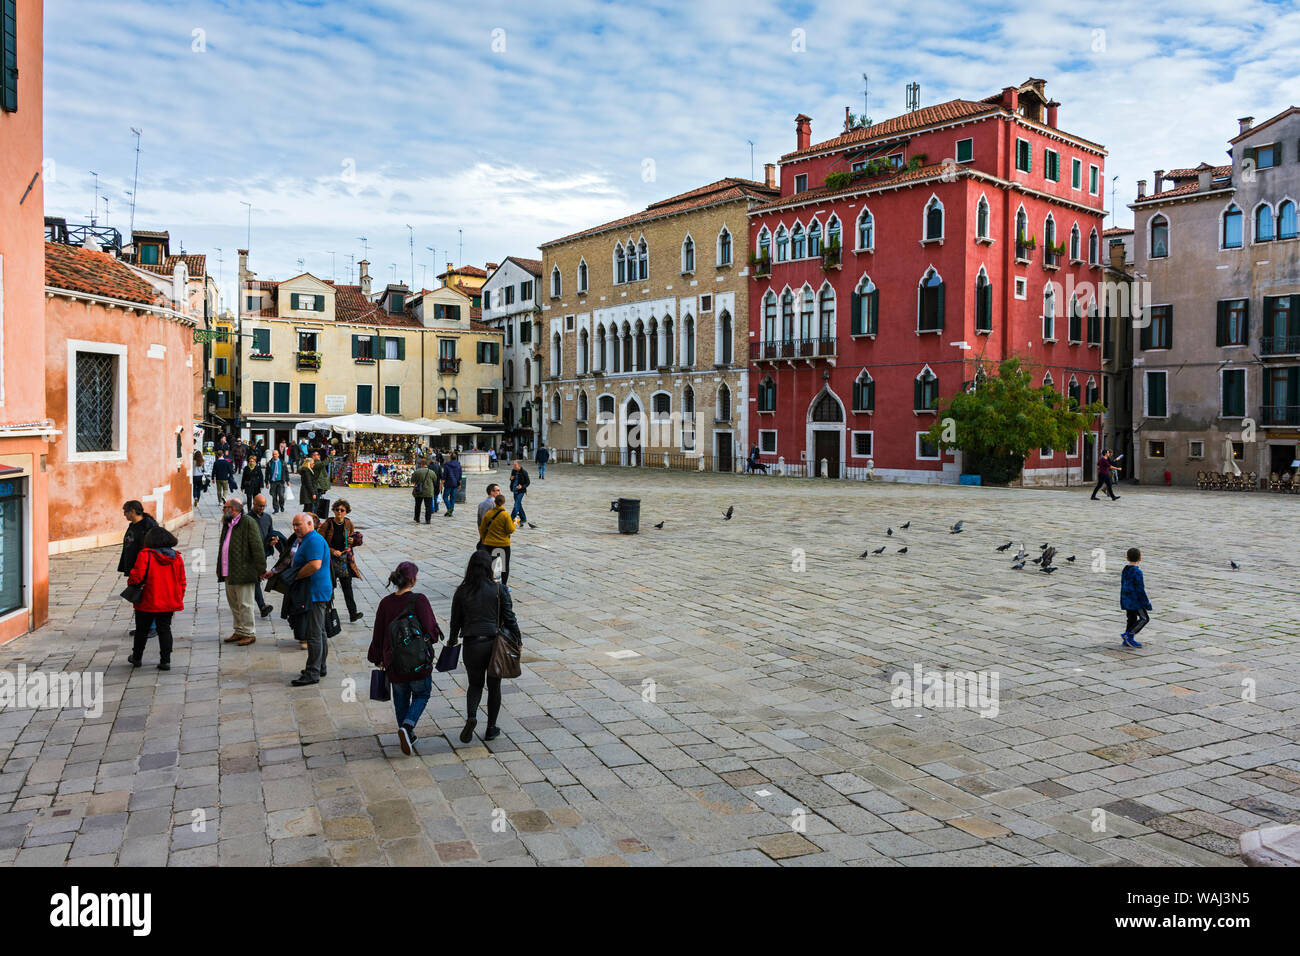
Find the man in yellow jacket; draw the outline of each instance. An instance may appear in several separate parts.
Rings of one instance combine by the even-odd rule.
[[[508,586],[510,564],[511,536],[518,526],[506,509],[504,495],[498,494],[495,500],[495,506],[483,515],[479,527],[481,542],[480,547],[492,553],[495,567],[496,557],[499,553],[502,559],[501,570],[501,584]]]

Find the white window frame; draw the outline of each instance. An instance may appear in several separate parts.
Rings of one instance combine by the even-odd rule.
[[[1032,173],[1033,147],[1032,142],[1023,138],[1017,137],[1013,155],[1013,172],[1021,172]],[[1018,165],[1018,156],[1020,151],[1019,147],[1022,142],[1029,148],[1027,154],[1029,158],[1028,169],[1021,169]]]
[[[855,458],[874,459],[874,430],[851,430],[848,449],[849,457]],[[864,455],[858,454],[856,450],[856,441],[858,435],[865,435],[870,436],[871,444],[871,452]]]
[[[1168,460],[1168,441],[1161,439],[1147,439],[1145,459],[1152,461],[1164,461]],[[1164,447],[1164,454],[1157,456],[1152,453],[1151,446],[1158,443]]]
[[[128,347],[123,344],[68,339],[67,344],[67,461],[75,462],[127,461],[128,437]],[[78,352],[106,354],[116,356],[118,361],[115,388],[114,450],[98,452],[77,452],[76,409],[76,356]]]
[[[760,454],[778,454],[779,445],[778,442],[778,430],[774,429],[758,429],[758,445]],[[772,449],[769,451],[764,448],[764,440],[765,436],[771,436]]]
[[[1061,155],[1059,151],[1045,146],[1043,176],[1045,181],[1059,183],[1061,171]],[[1057,177],[1053,180],[1049,175],[1049,168],[1048,155],[1050,154],[1055,156]]]
[[[1016,300],[1027,300],[1027,277],[1019,276],[1015,276],[1013,282],[1013,295]]]
[[[1189,440],[1188,447],[1188,458],[1194,460],[1204,460],[1204,440]],[[1200,446],[1199,454],[1196,451],[1196,446]]]
[[[724,225],[720,230],[715,241],[715,266],[719,268],[733,264],[734,260],[735,244],[735,237],[731,234],[729,229]],[[730,238],[729,246],[728,259],[724,262],[722,258],[722,239],[724,234]]]
[[[928,430],[923,431],[917,431],[915,434],[915,459],[919,461],[941,461],[943,456],[943,448],[935,442],[938,453],[936,456],[925,456],[921,454],[921,441],[928,432]]]
[[[807,191],[808,176],[805,172],[804,174],[797,174],[794,178],[794,193],[796,194]]]
[[[576,271],[577,291],[578,294],[584,294],[588,291],[589,283],[589,269],[585,261],[585,257],[581,257]]]
[[[937,243],[942,246],[946,232],[946,208],[936,194],[932,193],[923,206],[922,219],[921,244]],[[928,214],[933,204],[937,204],[940,215],[940,231],[938,236],[933,237],[927,236]]]
[[[874,252],[874,244],[877,237],[876,229],[877,225],[874,215],[865,204],[854,221],[855,239],[855,252]],[[861,223],[864,216],[870,217],[871,221],[871,244],[867,246],[862,246],[858,244],[861,236]]]
[[[1081,159],[1076,157],[1070,159],[1071,167],[1071,188],[1076,191],[1082,191],[1084,185],[1083,178],[1083,164]]]
[[[1100,191],[1100,169],[1098,165],[1089,163],[1089,168],[1088,191],[1090,195],[1098,195]]]
[[[588,428],[582,427],[578,427],[576,431],[575,443],[577,448],[588,448]]]
[[[974,137],[970,137],[957,140],[954,151],[954,162],[959,163],[966,163],[974,161]],[[971,156],[967,159],[960,159],[961,144],[970,143]]]

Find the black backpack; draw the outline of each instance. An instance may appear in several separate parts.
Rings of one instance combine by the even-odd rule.
[[[404,611],[388,625],[388,639],[390,650],[391,670],[395,673],[414,675],[421,679],[430,672],[434,654],[429,636],[425,635],[414,609],[415,595],[411,593]]]

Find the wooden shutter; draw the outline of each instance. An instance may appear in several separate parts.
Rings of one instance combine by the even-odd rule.
[[[854,290],[851,294],[851,334],[855,335],[860,334],[865,331],[862,310],[862,296]]]
[[[299,309],[299,293],[291,293],[291,309],[295,310]]]
[[[1,34],[0,41],[0,109],[11,112],[17,111],[17,77],[16,0],[3,0],[0,29]]]
[[[1139,350],[1147,350],[1151,348],[1151,334],[1152,308],[1148,306],[1148,322],[1144,327],[1140,328],[1139,335]]]
[[[867,295],[867,326],[866,331],[871,334],[878,334],[878,315],[879,289],[875,288]]]
[[[1164,327],[1164,333],[1165,337],[1161,345],[1166,348],[1172,349],[1173,343],[1173,306],[1171,305],[1166,307],[1166,319]]]
[[[983,321],[983,328],[991,330],[992,326],[992,310],[993,306],[992,287],[991,283],[985,283],[980,289],[980,306],[983,311],[982,317]]]
[[[397,348],[398,360],[404,361],[406,357],[405,342],[405,337],[398,337],[397,340],[398,344]]]
[[[913,406],[914,410],[922,409],[922,382],[919,377],[914,380],[914,399]]]
[[[1217,306],[1216,329],[1216,345],[1221,347],[1227,344],[1228,305],[1230,304],[1226,301],[1218,301]]]
[[[936,330],[942,331],[944,327],[945,295],[944,292],[945,288],[944,283],[940,283],[934,291],[935,297]]]
[[[1243,302],[1242,317],[1242,342],[1248,345],[1250,340],[1249,333],[1249,301],[1248,299]]]
[[[325,296],[319,294],[314,297],[315,311],[321,312],[325,311]]]
[[[359,357],[359,343],[360,337],[357,335],[352,335],[351,339],[352,341],[352,357],[355,359]]]

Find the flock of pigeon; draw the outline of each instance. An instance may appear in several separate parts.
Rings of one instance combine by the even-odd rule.
[[[1057,554],[1057,549],[1044,542],[1040,547],[1040,556],[1032,559],[1032,563],[1039,566],[1040,571],[1049,575],[1060,569],[1053,563]],[[1024,570],[1028,554],[1022,541],[1020,549],[1013,558],[1012,570]],[[859,557],[864,558],[881,554],[886,550],[887,544],[879,547],[865,550]],[[961,534],[964,530],[964,521],[958,521],[947,530],[949,534]],[[994,549],[998,552],[1004,552],[1010,549],[1015,543],[1013,539]],[[900,531],[909,529],[911,525],[910,519],[899,526]],[[897,554],[908,554],[909,548],[905,545],[896,551]],[[893,527],[887,527],[885,534],[891,538],[895,533]],[[1077,560],[1074,554],[1065,559],[1067,563],[1073,563]]]

